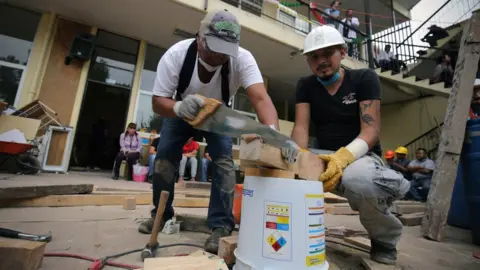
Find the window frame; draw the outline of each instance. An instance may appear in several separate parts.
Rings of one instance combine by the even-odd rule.
[[[27,61],[27,65],[23,65],[0,60],[0,66],[3,66],[14,69],[18,69],[22,70],[22,74],[19,82],[15,98],[13,104],[9,104],[10,106],[17,107],[18,104],[20,100],[21,94],[23,90],[23,87],[27,71],[30,55]]]

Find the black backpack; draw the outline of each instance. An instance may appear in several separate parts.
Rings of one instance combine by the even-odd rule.
[[[197,43],[196,38],[191,44],[188,49],[181,71],[179,75],[179,79],[177,88],[176,97],[177,102],[182,100],[181,94],[182,95],[189,85],[193,74],[194,69],[197,59]],[[226,106],[230,108],[229,102],[230,98],[229,91],[229,60],[221,67],[221,81],[222,99]]]

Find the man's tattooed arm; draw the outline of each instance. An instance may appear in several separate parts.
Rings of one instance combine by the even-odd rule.
[[[361,131],[358,137],[366,141],[369,147],[373,147],[377,142],[379,138],[380,130],[380,100],[367,100],[360,102],[360,117]]]

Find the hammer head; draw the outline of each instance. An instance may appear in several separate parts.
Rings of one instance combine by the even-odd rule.
[[[158,243],[155,244],[157,245],[151,246],[147,244],[145,248],[142,250],[141,255],[142,262],[147,258],[151,258],[155,257],[158,246]]]

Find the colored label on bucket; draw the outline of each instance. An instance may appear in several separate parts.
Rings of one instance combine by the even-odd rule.
[[[290,223],[291,211],[291,207],[290,203],[276,202],[265,201],[264,235],[265,240],[263,243],[263,257],[279,260],[291,261],[291,242],[292,241]]]
[[[306,266],[315,266],[323,264],[325,261],[325,237],[324,214],[324,198],[323,194],[306,194],[305,198],[306,212],[306,243],[307,247],[306,262]]]

